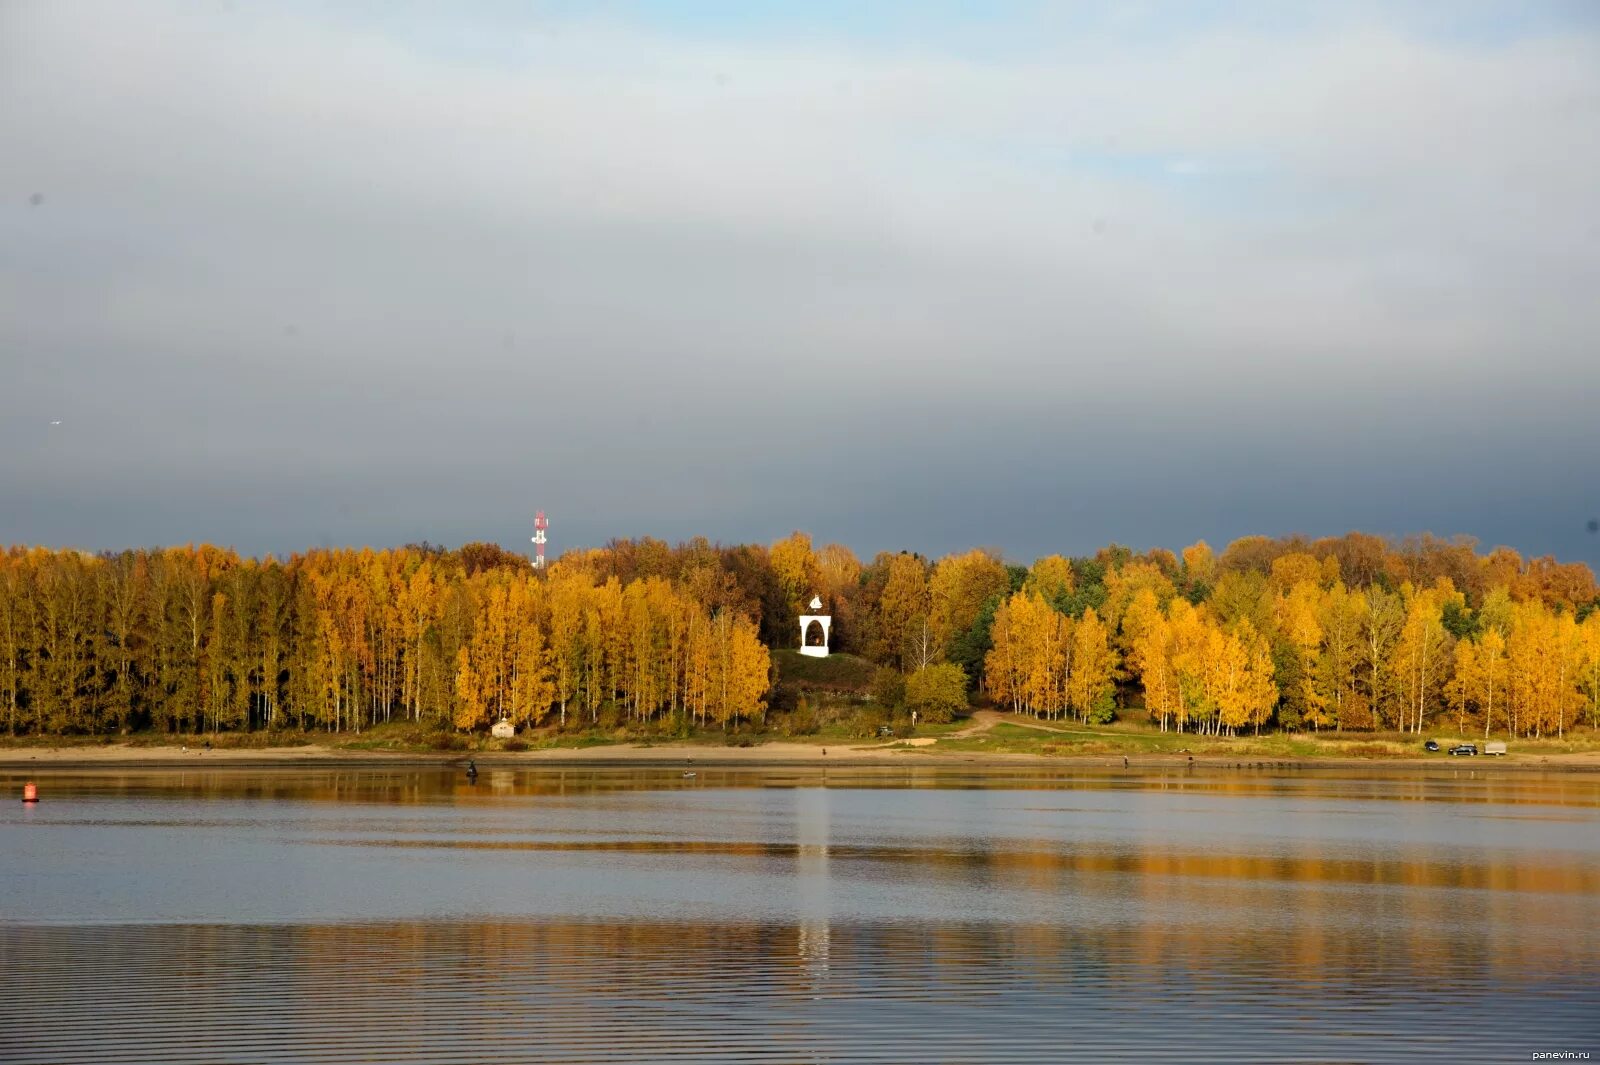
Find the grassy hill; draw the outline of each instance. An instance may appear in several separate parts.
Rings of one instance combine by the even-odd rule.
[[[826,658],[817,658],[804,655],[793,649],[778,649],[771,652],[773,660],[778,668],[780,686],[797,691],[822,691],[844,693],[864,693],[869,690],[875,666],[867,660],[850,654],[833,654]]]

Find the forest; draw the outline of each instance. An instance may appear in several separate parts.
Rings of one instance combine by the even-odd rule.
[[[909,704],[940,721],[974,701],[1043,718],[1147,720],[1157,729],[1220,735],[1267,730],[1422,731],[1433,728],[1548,737],[1600,723],[1600,596],[1589,568],[1426,535],[1397,541],[1360,533],[1325,539],[1244,537],[1217,554],[1203,540],[1178,552],[1109,546],[1087,557],[1046,556],[1025,567],[982,549],[932,560],[911,552],[881,553],[867,563],[838,543],[817,547],[801,532],[767,546],[631,539],[567,553],[542,571],[493,544],[333,550],[258,559],[208,545],[102,553],[15,547],[0,552],[0,728],[7,736],[314,730],[356,732],[396,720],[465,733],[504,719],[524,729],[764,727],[778,678],[771,649],[795,647],[803,605],[817,594],[833,618],[832,649],[866,659],[878,669],[871,688],[886,711]]]

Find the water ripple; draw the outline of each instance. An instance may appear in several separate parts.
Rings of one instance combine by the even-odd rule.
[[[1011,1062],[1139,1058],[1176,1062],[1401,1061],[1425,1055],[1459,1061],[1523,1058],[1557,1032],[1594,1034],[1600,994],[1593,983],[1531,982],[1508,988],[1495,973],[1469,964],[1417,971],[1413,963],[1347,949],[1317,960],[1301,959],[1289,939],[1235,948],[1227,935],[1167,943],[1132,928],[1086,934],[1045,926],[764,925],[422,922],[360,925],[0,927],[0,1058],[13,1065],[113,1062],[623,1062],[646,1061],[901,1062]],[[1492,1002],[1494,1024],[1439,1023],[1429,1018],[1483,1017]]]

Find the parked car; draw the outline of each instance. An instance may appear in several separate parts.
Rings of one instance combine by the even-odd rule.
[[[1440,750],[1440,745],[1435,739],[1430,739],[1425,742],[1425,750],[1432,752],[1436,752]]]
[[[1450,748],[1448,753],[1451,755],[1466,756],[1474,756],[1479,753],[1476,745],[1471,743],[1462,743]]]

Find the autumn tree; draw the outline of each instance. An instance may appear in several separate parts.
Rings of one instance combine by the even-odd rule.
[[[916,556],[902,552],[888,560],[886,579],[876,610],[876,639],[872,654],[877,659],[896,663],[903,672],[909,667],[912,634],[928,615],[928,594],[926,570],[923,561]]]
[[[1029,571],[1025,584],[1027,589],[1035,592],[1058,609],[1063,609],[1076,584],[1076,574],[1070,561],[1058,554],[1038,558]]]
[[[1406,620],[1405,606],[1400,595],[1374,585],[1366,594],[1366,610],[1360,617],[1360,660],[1359,671],[1369,712],[1374,726],[1380,728],[1392,723],[1398,728],[1403,718],[1402,709],[1396,703],[1391,658]]]
[[[1067,705],[1083,723],[1106,723],[1114,716],[1114,683],[1117,672],[1118,654],[1112,647],[1108,630],[1091,607],[1072,626],[1069,652],[1070,672],[1066,684]]]
[[[1458,595],[1446,580],[1432,588],[1418,591],[1408,584],[1402,587],[1405,611],[1392,666],[1400,699],[1401,714],[1399,722],[1401,730],[1419,733],[1423,730],[1427,711],[1438,699],[1448,678],[1447,667],[1451,652],[1452,639],[1443,624],[1443,611],[1446,603]]]
[[[997,558],[983,551],[972,551],[965,554],[949,556],[936,565],[928,582],[929,624],[934,642],[941,656],[950,654],[957,639],[969,631],[989,601],[1008,592],[1009,580],[1004,564]]]
[[[770,550],[771,565],[790,615],[796,615],[805,612],[802,607],[811,596],[823,590],[819,562],[813,550],[809,535],[796,531],[788,537],[773,544]]]
[[[906,707],[916,712],[922,721],[933,723],[947,723],[967,707],[967,679],[960,667],[951,663],[939,663],[919,669],[904,679],[904,698]]]
[[[1215,579],[1216,560],[1209,544],[1203,539],[1184,548],[1181,553],[1182,562],[1181,577],[1185,593],[1193,602],[1207,598]]]

